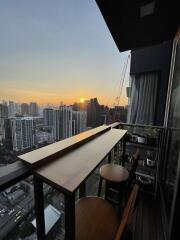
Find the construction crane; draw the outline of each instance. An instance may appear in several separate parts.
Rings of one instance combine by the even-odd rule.
[[[120,80],[118,90],[118,94],[119,94],[115,99],[115,105],[118,106],[119,106],[121,98],[123,86],[126,74],[128,63],[130,58],[130,54],[129,54],[125,62],[124,63],[124,64],[121,77]]]

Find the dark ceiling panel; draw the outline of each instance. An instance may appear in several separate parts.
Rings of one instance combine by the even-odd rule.
[[[180,19],[180,15],[178,12],[178,0],[165,1],[159,0],[154,1],[136,0],[113,0],[109,1],[103,0],[96,0],[100,10],[111,33],[120,51],[123,51],[147,46],[160,43],[169,40],[173,39],[179,25]],[[153,2],[155,3],[154,12],[153,14],[144,17],[140,17],[140,7],[141,7]]]

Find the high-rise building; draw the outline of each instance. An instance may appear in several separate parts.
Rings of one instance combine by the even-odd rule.
[[[53,125],[54,120],[53,122],[54,116],[54,110],[51,108],[45,108],[43,111],[44,126],[45,127],[51,129],[52,129]]]
[[[3,141],[4,139],[5,141],[5,121],[8,117],[8,109],[7,105],[3,104],[0,104],[0,145],[2,145]]]
[[[5,139],[4,144],[7,149],[11,150],[13,149],[12,145],[12,141],[11,126],[11,122],[10,118],[6,118],[8,119],[5,119],[4,124],[5,135]]]
[[[72,135],[72,107],[68,106],[60,106],[60,108],[59,108],[62,118],[62,129],[63,131],[62,130],[63,135],[62,133],[63,139],[73,136]]]
[[[7,106],[8,104],[6,100],[2,100],[2,104]]]
[[[53,132],[54,138],[56,141],[67,138],[72,136],[72,107],[66,106],[60,106],[58,110],[54,110],[54,115]]]
[[[13,150],[16,151],[23,151],[29,149],[31,149],[35,144],[35,123],[32,117],[24,117],[20,118],[11,118],[10,121],[11,133]]]
[[[7,105],[3,104],[0,104],[0,118],[8,118],[8,109]]]
[[[20,115],[21,113],[21,111],[20,104],[12,101],[9,101],[8,110],[9,117],[13,117],[17,115]]]
[[[15,116],[18,115],[22,114],[21,113],[21,105],[18,103],[14,103],[14,106]]]
[[[29,112],[31,116],[35,116],[39,115],[38,106],[39,105],[35,102],[31,102],[29,106]]]
[[[21,114],[24,116],[28,116],[29,114],[29,104],[25,103],[22,103],[21,106]]]
[[[62,139],[62,126],[61,117],[60,110],[54,110],[53,123],[53,136],[55,141],[57,141],[61,139]]]
[[[8,110],[9,117],[14,117],[15,115],[15,105],[13,101],[9,101]]]
[[[43,145],[49,144],[54,142],[53,136],[52,132],[42,131],[37,130],[36,133],[36,142],[37,146],[41,145],[45,144]]]
[[[89,105],[89,100],[85,100],[82,102],[75,102],[72,106],[73,110],[76,111],[86,111],[87,109],[88,103]]]
[[[106,116],[105,118],[106,112],[106,107],[105,109],[104,105],[100,105],[98,102],[97,98],[92,98],[94,99],[90,99],[90,100],[87,104],[87,126],[90,127],[96,127],[106,123]]]
[[[73,111],[72,114],[72,135],[75,135],[84,131],[87,129],[87,112],[85,111]]]
[[[115,122],[117,121],[122,122],[126,122],[127,118],[127,106],[115,106],[114,108],[110,109],[110,114],[111,122]]]

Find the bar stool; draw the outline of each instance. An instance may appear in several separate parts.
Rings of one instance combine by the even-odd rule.
[[[111,239],[117,240],[130,239],[132,238],[127,238],[131,232],[129,228],[129,223],[132,222],[134,210],[135,210],[139,188],[139,186],[135,185],[126,204],[126,206],[123,212],[121,219],[120,220],[115,210],[110,203],[103,199],[95,196],[91,197],[85,197],[78,200],[76,204],[75,214],[76,220],[75,219],[76,225],[76,229],[75,231],[76,235],[75,239],[78,240],[113,240]]]
[[[135,173],[138,165],[139,155],[139,149],[137,149],[135,154],[132,157],[132,164],[131,168],[129,172],[124,167],[117,164],[107,164],[103,165],[100,169],[100,178],[98,190],[98,195],[99,197],[101,195],[102,183],[104,179],[106,181],[105,194],[105,199],[116,205],[120,205],[124,195],[127,190],[135,178]],[[118,194],[118,201],[115,201],[114,199],[110,197],[110,192],[113,193]]]

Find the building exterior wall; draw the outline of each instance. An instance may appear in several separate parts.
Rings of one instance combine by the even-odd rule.
[[[87,112],[85,111],[73,111],[72,114],[72,135],[75,135],[80,133],[86,130],[87,122]]]
[[[24,116],[28,116],[29,114],[29,104],[25,103],[22,103],[21,106],[21,114]]]
[[[38,104],[35,102],[31,102],[29,106],[29,112],[31,116],[35,116],[39,115]]]
[[[23,117],[25,118],[14,118],[10,119],[11,134],[12,138],[12,142],[13,150],[16,151],[23,151],[27,149],[31,149],[34,145],[35,147],[35,124],[33,118],[27,117]]]
[[[44,126],[48,128],[52,128],[53,127],[54,117],[54,110],[50,108],[45,108],[43,111],[44,125]]]
[[[5,139],[5,121],[8,117],[8,109],[7,105],[1,104],[0,105],[0,146]]]
[[[158,93],[156,107],[155,125],[163,125],[165,110],[167,92],[169,76],[169,73],[171,57],[172,41],[167,41],[162,44],[153,46],[152,46],[145,48],[134,50],[131,53],[131,59],[130,74],[133,75],[157,71],[159,72],[159,80]]]
[[[105,124],[105,120],[106,120],[104,116],[106,112],[106,110],[104,106],[105,105],[100,105],[98,102],[97,98],[92,98],[94,99],[90,99],[90,100],[87,104],[87,126],[90,127],[95,127],[99,126],[103,124]]]
[[[53,125],[53,130],[54,140],[58,141],[72,136],[72,108],[68,106],[60,106],[58,110],[54,110]]]

